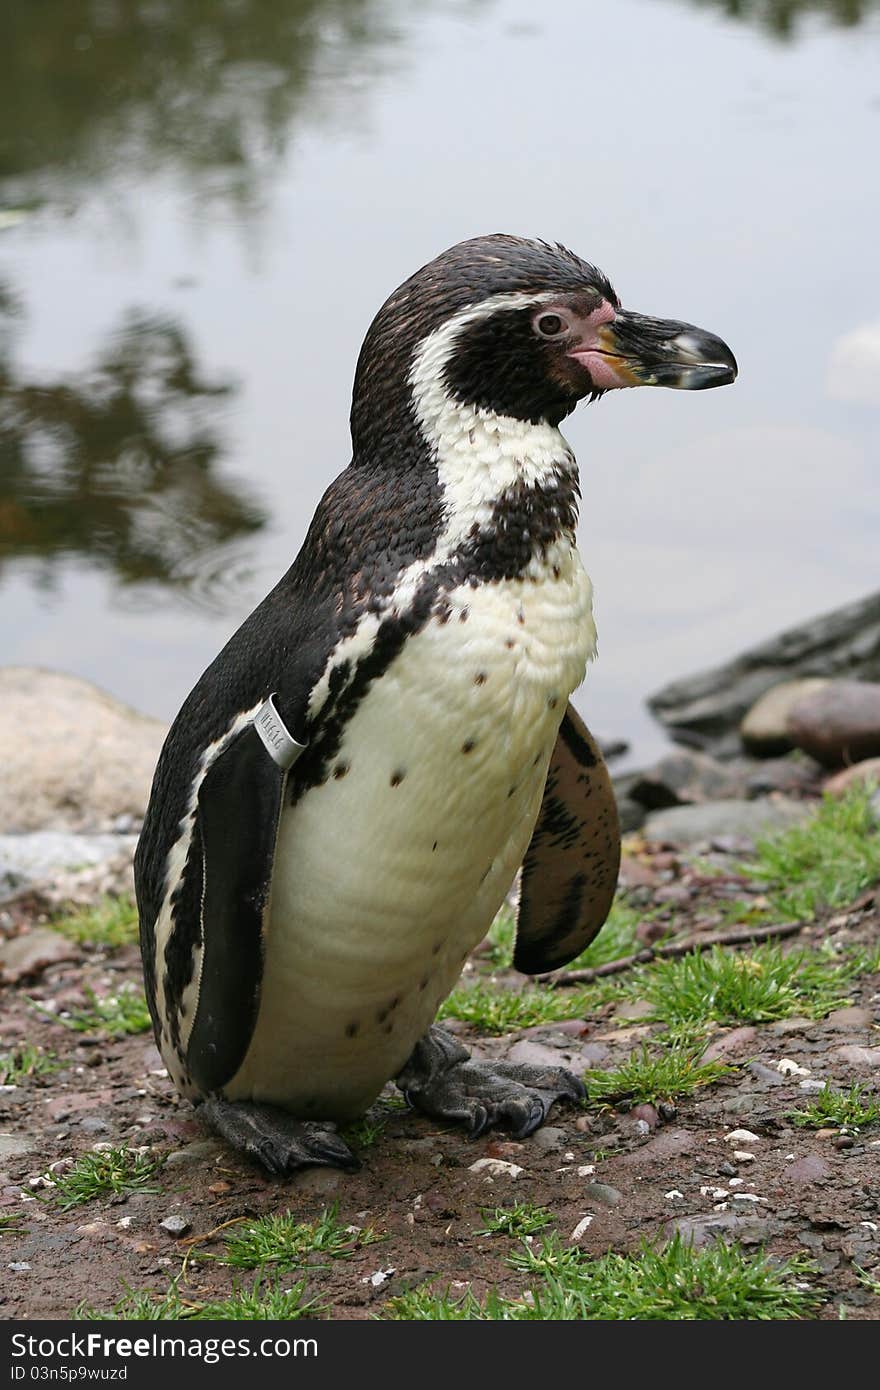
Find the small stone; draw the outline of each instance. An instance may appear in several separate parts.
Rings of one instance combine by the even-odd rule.
[[[34,927],[16,936],[0,941],[0,979],[7,984],[14,984],[38,975],[49,966],[64,961],[78,959],[79,951],[75,944],[50,928]],[[3,862],[0,848],[0,888],[3,882],[2,875]],[[9,839],[14,837],[0,837],[0,842]]]
[[[716,1037],[707,1047],[702,1054],[701,1061],[706,1062],[722,1059],[739,1052],[754,1042],[757,1030],[753,1026],[744,1026],[729,1031]]]
[[[814,1136],[818,1139],[824,1139],[833,1138],[839,1134],[839,1130],[836,1128],[827,1128],[822,1128],[816,1131]]]
[[[484,1158],[477,1160],[469,1166],[469,1171],[476,1173],[481,1173],[488,1177],[496,1177],[505,1176],[515,1180],[524,1170],[521,1166],[495,1158]]]
[[[824,1021],[826,1025],[836,1030],[851,1031],[871,1028],[874,1022],[874,1015],[871,1009],[853,1006],[836,1010],[829,1014]]]
[[[833,1145],[836,1149],[843,1150],[847,1150],[853,1148],[855,1142],[852,1136],[843,1133],[836,1136],[833,1140]]]
[[[663,1101],[657,1106],[659,1119],[665,1123],[670,1123],[676,1119],[677,1115],[677,1108],[671,1102]]]
[[[684,1198],[684,1194],[677,1189],[671,1189],[664,1194],[665,1200],[676,1200]]]
[[[835,1049],[833,1056],[837,1059],[857,1068],[865,1067],[873,1069],[880,1066],[880,1047],[864,1047],[856,1045],[848,1045]]]
[[[623,1194],[615,1187],[602,1183],[593,1182],[586,1185],[583,1191],[583,1197],[604,1206],[612,1207],[620,1203]]]
[[[562,1147],[567,1141],[567,1135],[564,1130],[551,1126],[544,1126],[536,1131],[530,1141],[538,1150],[549,1151]]]
[[[630,1112],[630,1118],[637,1122],[642,1121],[647,1125],[648,1131],[656,1129],[659,1123],[659,1114],[657,1108],[650,1104],[646,1103],[640,1103],[632,1108]]]
[[[834,796],[841,796],[852,787],[874,785],[880,784],[880,757],[875,757],[858,762],[829,777],[824,784],[824,791]]]
[[[784,1084],[784,1078],[776,1070],[772,1069],[759,1061],[755,1060],[747,1064],[747,1070],[758,1079],[769,1085],[777,1086]]]
[[[578,1167],[577,1174],[580,1177],[592,1176],[595,1172],[595,1164],[586,1164]]]
[[[760,1138],[749,1130],[743,1129],[736,1129],[731,1131],[724,1136],[725,1142],[751,1142],[755,1143],[760,1142]]]
[[[217,1141],[210,1139],[194,1140],[183,1148],[170,1152],[165,1161],[166,1166],[179,1164],[206,1163],[216,1158],[219,1152],[219,1147]]]
[[[720,1176],[733,1177],[737,1176],[737,1169],[729,1161],[725,1161],[720,1163],[717,1171]]]
[[[840,767],[880,755],[880,683],[864,681],[833,680],[821,689],[805,696],[793,706],[788,715],[787,728],[793,743],[827,767]]]
[[[740,800],[707,801],[695,805],[675,807],[650,814],[647,818],[642,832],[646,840],[678,845],[689,845],[713,841],[726,836],[754,840],[774,831],[786,829],[803,822],[810,813],[810,807],[803,802],[781,797],[775,800],[748,801]]]
[[[808,1154],[798,1159],[787,1168],[785,1174],[786,1182],[801,1185],[809,1185],[825,1181],[832,1174],[832,1168],[828,1160],[816,1154]]]
[[[827,1086],[827,1082],[813,1078],[799,1081],[798,1089],[808,1093],[819,1093],[825,1090]]]
[[[745,748],[754,755],[761,757],[777,756],[791,750],[794,745],[788,729],[788,718],[791,711],[800,701],[825,687],[829,682],[821,677],[780,682],[769,689],[751,706],[740,725],[740,735]]]
[[[226,1181],[222,1180],[214,1184],[209,1185],[208,1191],[215,1195],[224,1195],[232,1190],[232,1185]]]
[[[779,1073],[784,1076],[793,1076],[808,1077],[811,1073],[810,1069],[802,1066],[792,1059],[785,1057],[776,1062],[776,1068]]]
[[[755,1155],[747,1151],[741,1150],[735,1150],[733,1156],[739,1163],[750,1163],[755,1161]]]
[[[192,1227],[192,1222],[181,1215],[173,1214],[159,1222],[160,1227],[175,1238],[179,1238],[188,1234]]]
[[[31,1264],[25,1261],[16,1261],[8,1263],[7,1267],[12,1273],[27,1272],[31,1270]]]

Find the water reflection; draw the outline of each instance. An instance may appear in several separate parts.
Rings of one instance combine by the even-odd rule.
[[[231,392],[230,384],[207,381],[196,366],[185,335],[175,322],[130,312],[91,367],[68,380],[31,382],[13,362],[12,327],[18,307],[10,290],[0,288],[0,579],[13,560],[31,560],[42,587],[53,587],[59,562],[78,556],[112,573],[123,587],[158,581],[177,592],[210,597],[214,576],[223,571],[228,546],[262,527],[265,515],[246,493],[215,475],[222,447],[217,421],[218,403]]]
[[[186,171],[196,194],[235,196],[245,205],[254,198],[263,172],[282,154],[298,119],[315,116],[389,61],[398,37],[388,17],[390,7],[375,0],[137,0],[41,0],[37,3],[12,3],[0,7],[0,184],[6,179],[6,199],[19,205],[37,202],[46,194],[75,198],[85,182],[111,170],[137,169],[140,177],[168,163]]]
[[[880,10],[880,0],[690,0],[690,3],[704,9],[719,11],[729,18],[740,19],[759,25],[762,29],[783,38],[791,38],[797,35],[799,25],[808,17],[819,16],[837,26],[852,27]]]

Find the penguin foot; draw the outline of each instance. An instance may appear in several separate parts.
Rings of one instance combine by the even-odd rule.
[[[495,1125],[509,1128],[515,1138],[524,1138],[536,1130],[545,1120],[552,1104],[559,1100],[581,1101],[587,1095],[584,1085],[574,1074],[563,1068],[545,1068],[533,1065],[470,1060],[470,1053],[451,1035],[435,1025],[418,1044],[396,1082],[410,1104],[432,1116],[465,1122],[472,1138]]]
[[[334,1166],[350,1171],[358,1169],[360,1164],[329,1122],[298,1121],[287,1112],[275,1106],[253,1102],[230,1102],[213,1096],[201,1104],[197,1113],[235,1148],[257,1160],[272,1173],[282,1175],[310,1165]]]

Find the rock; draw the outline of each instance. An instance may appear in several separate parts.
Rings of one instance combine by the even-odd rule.
[[[735,756],[741,746],[738,731],[741,720],[762,695],[781,682],[798,677],[850,677],[880,682],[880,592],[784,632],[742,653],[732,661],[672,683],[653,695],[647,704],[675,741],[723,757]]]
[[[747,1070],[759,1080],[774,1086],[785,1084],[785,1078],[776,1071],[757,1060],[753,1060],[747,1064]]]
[[[0,789],[0,832],[23,832],[49,827],[77,831],[107,828],[121,816],[143,818],[153,774],[167,725],[137,713],[87,681],[71,675],[34,668],[0,667],[0,765],[4,770]]]
[[[822,789],[823,768],[812,759],[798,751],[787,757],[781,758],[770,758],[758,763],[753,763],[748,770],[744,770],[747,797],[751,799],[769,795],[775,792],[791,795],[818,794]]]
[[[107,834],[89,835],[47,830],[30,833],[0,834],[0,895],[36,888],[54,888],[56,893],[49,895],[56,900],[81,897],[96,898],[108,892],[133,891],[131,866],[138,837]]]
[[[828,680],[820,678],[783,681],[766,691],[747,712],[740,725],[740,736],[747,751],[756,756],[775,757],[791,750],[794,746],[788,727],[788,718],[791,711],[803,698],[816,692],[828,684]]]
[[[865,1067],[873,1069],[880,1067],[880,1047],[874,1047],[870,1048],[856,1045],[847,1045],[836,1049],[833,1054],[835,1058],[857,1068]]]
[[[0,1133],[0,1161],[21,1156],[31,1151],[33,1147],[33,1142],[22,1136],[5,1133]]]
[[[834,796],[841,796],[852,787],[872,785],[880,786],[880,757],[872,757],[858,762],[834,774],[825,781],[824,790]]]
[[[622,1199],[623,1194],[617,1189],[605,1183],[593,1182],[586,1185],[581,1193],[582,1197],[589,1201],[595,1202],[601,1205],[611,1207],[617,1205]]]
[[[880,683],[835,680],[798,702],[789,713],[788,727],[793,743],[827,767],[837,767],[880,755]]]
[[[755,1027],[748,1025],[731,1030],[715,1038],[707,1047],[701,1057],[702,1063],[725,1059],[741,1051],[752,1043],[756,1035],[757,1031]]]
[[[754,1143],[760,1142],[760,1137],[747,1129],[742,1128],[729,1131],[724,1137],[725,1142],[734,1142],[743,1143],[747,1142]]]
[[[734,800],[708,801],[698,805],[675,807],[648,815],[642,832],[646,840],[679,845],[690,845],[726,837],[754,840],[774,831],[785,829],[803,822],[811,812],[808,805],[788,799],[779,798],[775,800],[759,801]]]
[[[564,1130],[551,1126],[542,1126],[531,1136],[531,1144],[539,1150],[550,1151],[560,1148],[568,1142],[568,1136]]]
[[[193,1163],[204,1164],[212,1162],[218,1156],[220,1149],[218,1141],[213,1139],[194,1140],[183,1148],[170,1152],[165,1159],[165,1166],[174,1165],[185,1165]]]
[[[176,1238],[180,1238],[188,1234],[192,1227],[192,1222],[183,1216],[178,1214],[172,1214],[159,1222],[160,1227],[169,1234]]]
[[[7,984],[14,984],[25,979],[32,978],[42,972],[49,965],[62,961],[76,959],[79,955],[76,945],[51,929],[40,927],[35,927],[14,937],[0,940],[0,979]]]
[[[827,1026],[840,1031],[852,1031],[871,1028],[874,1022],[874,1014],[871,1009],[855,1006],[851,1006],[836,1010],[827,1015],[825,1022]]]
[[[484,1157],[469,1165],[469,1171],[492,1178],[503,1176],[515,1179],[525,1170],[520,1166],[500,1159]]]
[[[785,1182],[800,1185],[810,1185],[824,1181],[832,1175],[832,1165],[824,1158],[815,1154],[808,1154],[792,1163],[785,1171]]]
[[[744,790],[743,776],[705,754],[684,750],[669,754],[650,767],[631,776],[628,795],[635,801],[649,810],[741,796]]]
[[[722,1237],[729,1238],[744,1245],[763,1244],[774,1231],[777,1225],[756,1212],[742,1213],[732,1211],[693,1217],[680,1217],[665,1223],[664,1232],[669,1238],[678,1233],[683,1241],[697,1248],[704,1246],[710,1241]]]

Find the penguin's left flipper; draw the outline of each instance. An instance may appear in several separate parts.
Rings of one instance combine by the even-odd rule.
[[[531,975],[552,971],[574,959],[599,932],[609,913],[616,888],[620,863],[620,827],[613,787],[599,747],[570,703],[563,718],[550,762],[540,812],[523,863],[520,881],[514,968]]]
[[[560,1100],[579,1102],[585,1098],[586,1090],[582,1082],[567,1069],[512,1063],[471,1061],[469,1052],[450,1034],[435,1024],[416,1047],[404,1069],[395,1080],[409,1103],[433,1117],[463,1122],[473,1138],[495,1125],[509,1128],[516,1139],[527,1137],[543,1123],[553,1103]]]

